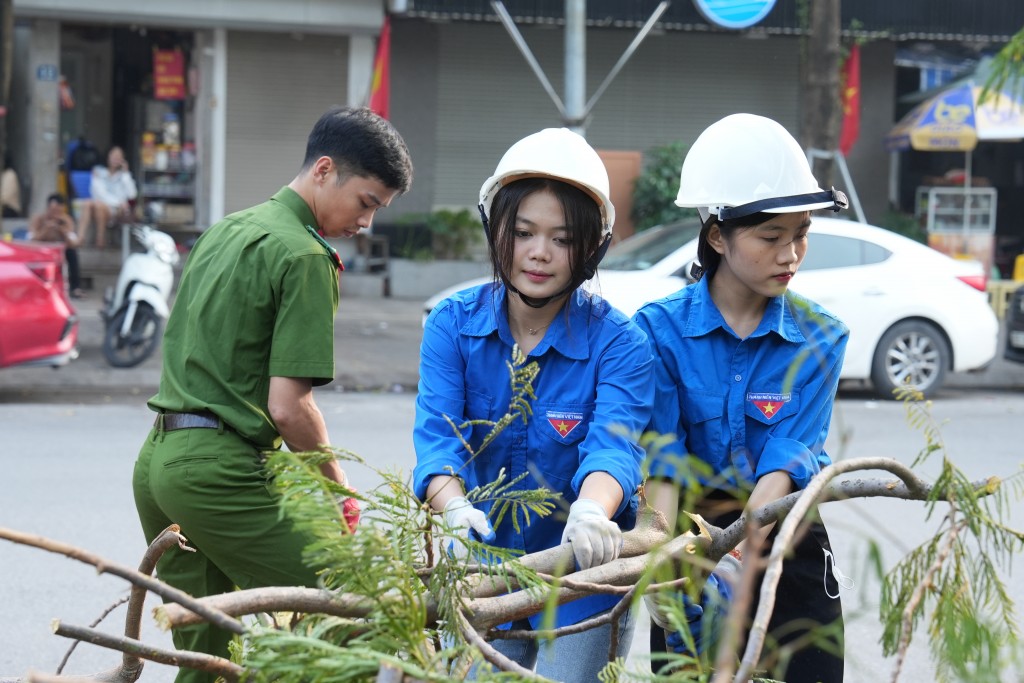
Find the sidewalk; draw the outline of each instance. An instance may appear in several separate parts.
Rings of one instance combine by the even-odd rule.
[[[401,299],[353,294],[341,298],[336,322],[335,381],[317,391],[370,391],[415,392],[418,379],[419,346],[422,335],[422,302],[430,293],[425,293],[423,299]],[[79,358],[60,368],[31,367],[0,370],[0,401],[53,400],[54,396],[90,402],[137,396],[143,401],[153,395],[158,388],[161,364],[159,347],[150,359],[135,368],[121,369],[109,367],[102,353],[103,324],[100,313],[104,288],[110,283],[100,278],[86,299],[73,301],[79,313]],[[1024,391],[1024,364],[1005,361],[1002,356],[1006,330],[1001,330],[998,354],[988,369],[975,373],[960,373],[947,376],[945,390],[988,389]],[[846,383],[842,388],[856,390],[859,383]]]
[[[342,296],[336,320],[335,380],[318,391],[415,391],[418,380],[419,345],[422,333],[422,300],[350,296]],[[72,301],[79,314],[79,357],[61,368],[29,367],[0,370],[0,401],[50,400],[54,395],[91,402],[115,397],[138,396],[143,401],[157,392],[161,367],[160,348],[145,362],[133,368],[122,369],[110,367],[102,353],[103,323],[100,313],[105,282],[98,281],[85,299]]]

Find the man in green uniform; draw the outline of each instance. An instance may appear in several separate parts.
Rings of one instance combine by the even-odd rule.
[[[316,450],[332,442],[311,390],[334,379],[334,322],[338,304],[340,259],[322,237],[351,237],[370,225],[375,213],[411,186],[412,166],[405,143],[390,123],[365,109],[332,109],[322,116],[309,135],[304,161],[298,175],[267,202],[228,216],[205,231],[189,255],[163,341],[163,366],[159,392],[148,405],[159,414],[136,462],[132,487],[147,543],[173,522],[179,524],[196,553],[171,548],[158,563],[157,572],[164,581],[196,597],[274,584],[316,586],[316,572],[302,562],[302,551],[311,540],[280,515],[279,498],[269,490],[263,464],[265,453],[285,445],[292,451]],[[230,633],[204,624],[173,631],[177,648],[227,657]],[[176,681],[212,682],[213,675],[182,668]],[[336,460],[321,467],[326,477],[345,485],[346,477]]]

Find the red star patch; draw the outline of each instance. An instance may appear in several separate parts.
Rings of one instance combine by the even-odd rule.
[[[579,419],[575,419],[557,418],[549,417],[548,422],[562,438],[567,437],[578,425],[582,421]]]
[[[765,400],[754,400],[752,401],[759,410],[769,419],[773,418],[777,413],[783,404],[781,401]]]

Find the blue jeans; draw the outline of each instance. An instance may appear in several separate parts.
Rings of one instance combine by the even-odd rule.
[[[598,673],[607,665],[611,631],[611,624],[606,625],[577,634],[559,637],[552,641],[495,639],[491,644],[498,651],[527,669],[535,669],[536,673],[548,679],[565,683],[597,683]],[[619,639],[615,656],[625,658],[631,646],[636,616],[628,610],[619,620]],[[530,621],[523,619],[512,623],[512,630],[531,630]],[[477,664],[469,672],[468,678],[472,680]]]

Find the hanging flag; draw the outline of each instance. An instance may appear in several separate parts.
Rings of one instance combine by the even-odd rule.
[[[385,16],[384,22],[377,47],[374,62],[373,74],[368,105],[371,110],[385,118],[389,118],[389,89],[390,83],[389,72],[390,50],[390,16]]]
[[[153,98],[159,100],[184,100],[186,96],[185,81],[185,62],[183,50],[179,49],[162,50],[153,48]]]
[[[839,141],[839,148],[843,155],[848,155],[859,135],[860,103],[860,89],[861,85],[860,72],[860,52],[859,45],[853,44],[842,68],[841,79],[843,113]]]
[[[59,95],[60,105],[62,110],[72,110],[75,108],[76,104],[72,89],[65,76],[61,75],[59,78]]]

